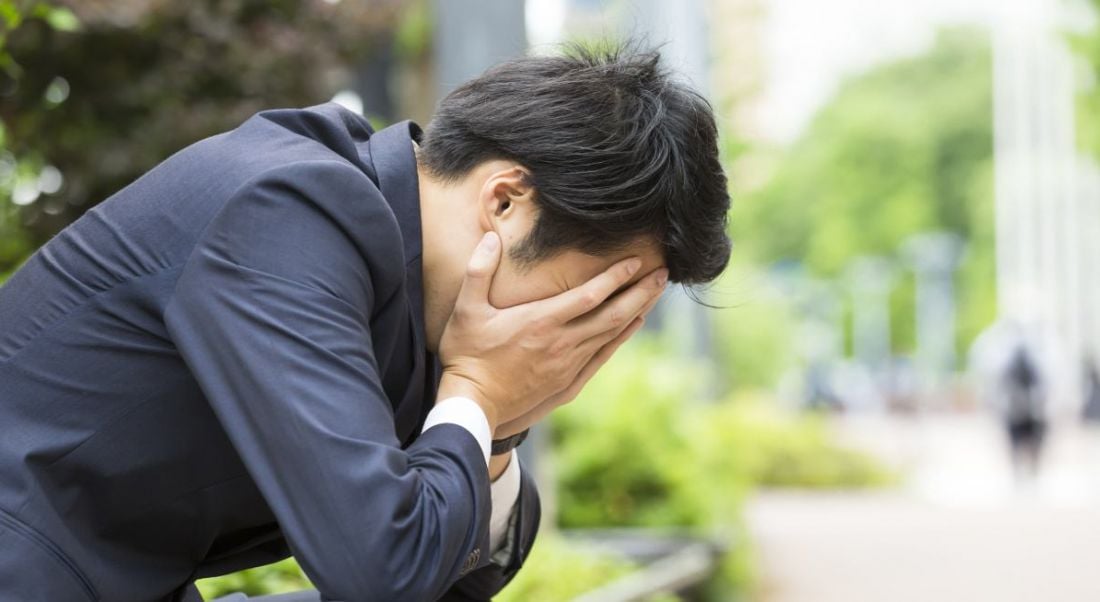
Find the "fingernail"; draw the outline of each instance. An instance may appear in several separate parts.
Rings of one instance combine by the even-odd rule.
[[[668,276],[668,270],[663,268],[656,273],[656,282],[658,287],[662,287],[666,284]]]
[[[632,275],[637,272],[640,268],[642,263],[640,259],[635,258],[630,260],[629,260],[626,266],[629,273]]]

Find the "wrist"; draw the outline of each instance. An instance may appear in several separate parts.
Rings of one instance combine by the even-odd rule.
[[[444,372],[441,378],[436,397],[436,403],[451,397],[465,397],[476,403],[485,415],[489,425],[490,434],[495,432],[499,423],[499,414],[497,408],[488,400],[475,383],[464,377]]]

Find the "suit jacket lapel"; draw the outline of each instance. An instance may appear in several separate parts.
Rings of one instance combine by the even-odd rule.
[[[405,447],[417,437],[426,415],[433,405],[440,369],[438,359],[426,350],[421,256],[422,246],[418,175],[412,141],[420,141],[422,129],[412,120],[404,120],[376,132],[369,138],[369,152],[383,196],[390,205],[401,229],[406,273],[406,287],[410,319],[414,336],[413,357],[408,386],[404,395],[395,409],[395,426],[397,434]]]

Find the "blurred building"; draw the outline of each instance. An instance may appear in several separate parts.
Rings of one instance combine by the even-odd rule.
[[[1040,332],[1046,348],[1059,351],[1054,363],[1059,370],[1057,398],[1072,408],[1080,405],[1084,358],[1100,349],[1100,172],[1095,163],[1079,154],[1075,137],[1075,82],[1073,64],[1065,42],[1068,15],[1066,4],[1055,0],[1020,0],[1006,5],[995,28],[994,43],[997,276],[999,314],[1002,318],[1021,322]]]
[[[713,97],[720,119],[724,119],[732,132],[755,142],[764,139],[759,113],[763,102],[762,93],[765,77],[763,20],[766,14],[764,0],[710,0],[710,21],[712,48],[711,79],[713,83]]]

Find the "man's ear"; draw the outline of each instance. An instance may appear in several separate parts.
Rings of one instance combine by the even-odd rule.
[[[508,242],[521,239],[531,227],[535,215],[534,188],[527,172],[517,165],[493,173],[486,179],[479,196],[479,219],[483,231],[494,230],[500,235],[506,246]]]
[[[521,167],[515,166],[491,174],[487,180],[483,192],[483,197],[487,209],[490,213],[499,217],[504,215],[517,203],[533,203],[534,190],[529,175]]]

